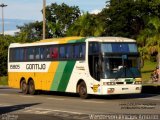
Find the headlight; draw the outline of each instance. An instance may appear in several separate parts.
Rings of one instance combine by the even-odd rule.
[[[115,85],[115,82],[103,82],[103,85]]]
[[[135,81],[135,84],[142,84],[142,81]]]

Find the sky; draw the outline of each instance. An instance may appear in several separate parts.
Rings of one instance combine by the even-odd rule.
[[[43,0],[0,0],[0,4],[3,3],[7,5],[9,5],[8,6],[4,8],[4,16],[5,18],[14,19],[34,20],[42,20],[42,14],[41,12],[43,4]],[[80,10],[84,12],[88,11],[89,12],[91,13],[96,12],[101,10],[105,7],[106,3],[107,0],[46,0],[48,6],[49,4],[56,2],[58,4],[65,3],[70,6],[79,6]],[[3,10],[0,10],[0,19],[2,15],[1,12]]]

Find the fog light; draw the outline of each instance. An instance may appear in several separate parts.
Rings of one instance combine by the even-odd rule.
[[[108,88],[108,92],[107,90],[108,93],[113,93],[114,92],[114,88]]]

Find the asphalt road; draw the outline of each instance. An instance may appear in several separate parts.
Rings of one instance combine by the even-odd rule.
[[[126,95],[121,95],[120,97],[112,96],[93,96],[89,99],[82,99],[77,96],[78,95],[72,94],[65,94],[52,92],[48,92],[42,93],[39,95],[34,95],[34,96],[22,94],[20,90],[8,88],[9,87],[2,87],[1,85],[0,90],[0,119],[5,120],[55,120],[79,120],[100,119],[104,119],[111,120],[115,119],[122,120],[131,120],[131,118],[137,120],[141,118],[144,120],[149,120],[154,118],[156,120],[160,119],[160,95],[156,94],[146,94]]]

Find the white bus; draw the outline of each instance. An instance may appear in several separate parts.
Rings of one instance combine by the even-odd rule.
[[[9,46],[8,55],[8,72],[9,86],[16,88],[21,88],[22,92],[26,94],[35,94],[37,90],[55,91],[75,93],[79,93],[80,97],[87,98],[89,94],[96,95],[103,95],[124,94],[139,93],[141,92],[142,84],[140,69],[139,55],[137,47],[136,41],[131,39],[119,37],[92,37],[88,38],[78,37],[68,37],[64,38],[59,38],[37,41],[39,42],[19,44],[21,43],[14,43]]]

